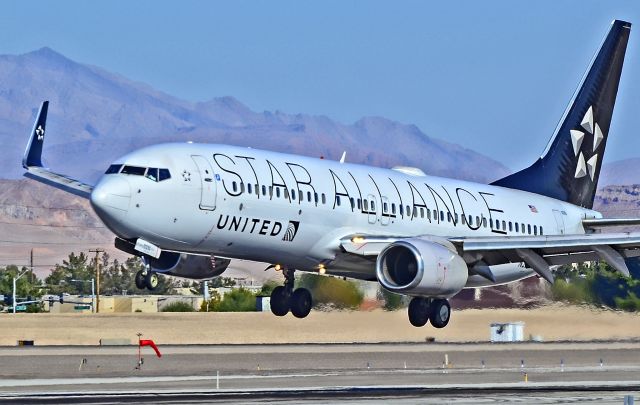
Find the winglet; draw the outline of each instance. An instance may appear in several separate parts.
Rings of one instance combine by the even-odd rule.
[[[63,190],[84,198],[89,198],[93,188],[92,186],[66,176],[55,173],[43,167],[42,160],[42,156],[48,107],[49,101],[44,101],[41,106],[31,133],[22,161],[22,165],[27,171],[24,176]]]
[[[42,159],[41,161],[44,140],[48,107],[49,101],[44,101],[41,106],[32,130],[22,162],[23,167],[27,169],[30,167],[42,167]]]

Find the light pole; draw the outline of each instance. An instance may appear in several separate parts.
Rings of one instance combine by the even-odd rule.
[[[30,269],[26,269],[16,277],[13,277],[12,293],[13,313],[14,315],[16,312],[16,284],[17,280],[21,278]]]
[[[91,286],[92,308],[92,313],[96,312],[95,302],[96,298],[95,293],[95,280],[96,279],[92,278],[89,280],[71,279],[72,282],[82,282],[86,283],[91,282]]]

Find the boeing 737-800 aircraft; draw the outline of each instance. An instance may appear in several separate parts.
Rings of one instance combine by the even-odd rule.
[[[44,169],[41,161],[48,102],[42,103],[23,159],[24,175],[88,198],[99,217],[116,234],[116,247],[143,258],[148,270],[135,275],[138,287],[155,288],[159,273],[195,279],[207,279],[221,274],[234,258],[272,263],[284,272],[286,282],[272,292],[271,310],[276,315],[308,316],[313,300],[308,290],[293,287],[294,270],[335,275],[380,283],[387,290],[413,297],[408,310],[411,324],[421,327],[428,322],[442,329],[450,320],[449,298],[466,288],[498,285],[537,275],[552,283],[554,265],[603,259],[621,273],[630,275],[624,259],[640,255],[640,233],[600,233],[596,229],[608,226],[640,223],[638,219],[603,219],[601,213],[591,210],[607,139],[631,24],[615,20],[589,67],[542,156],[532,166],[488,185],[430,176],[418,169],[406,167],[386,169],[226,145],[186,143],[169,143],[142,148],[115,161],[94,187]]]

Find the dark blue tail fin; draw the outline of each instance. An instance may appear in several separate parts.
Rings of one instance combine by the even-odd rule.
[[[530,167],[494,182],[494,185],[536,193],[572,203],[587,208],[592,207],[608,135],[631,25],[627,22],[615,20],[611,28],[569,105],[543,155]]]

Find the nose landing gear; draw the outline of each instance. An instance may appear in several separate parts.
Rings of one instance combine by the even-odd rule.
[[[294,269],[284,269],[283,273],[285,277],[285,282],[283,286],[279,286],[274,289],[271,294],[270,303],[272,313],[277,316],[284,316],[290,311],[296,318],[305,318],[310,312],[312,305],[312,296],[308,289],[302,288],[294,289]]]
[[[147,289],[151,291],[155,290],[159,284],[159,277],[157,273],[153,271],[149,270],[141,270],[136,273],[135,278],[135,284],[138,289]]]

